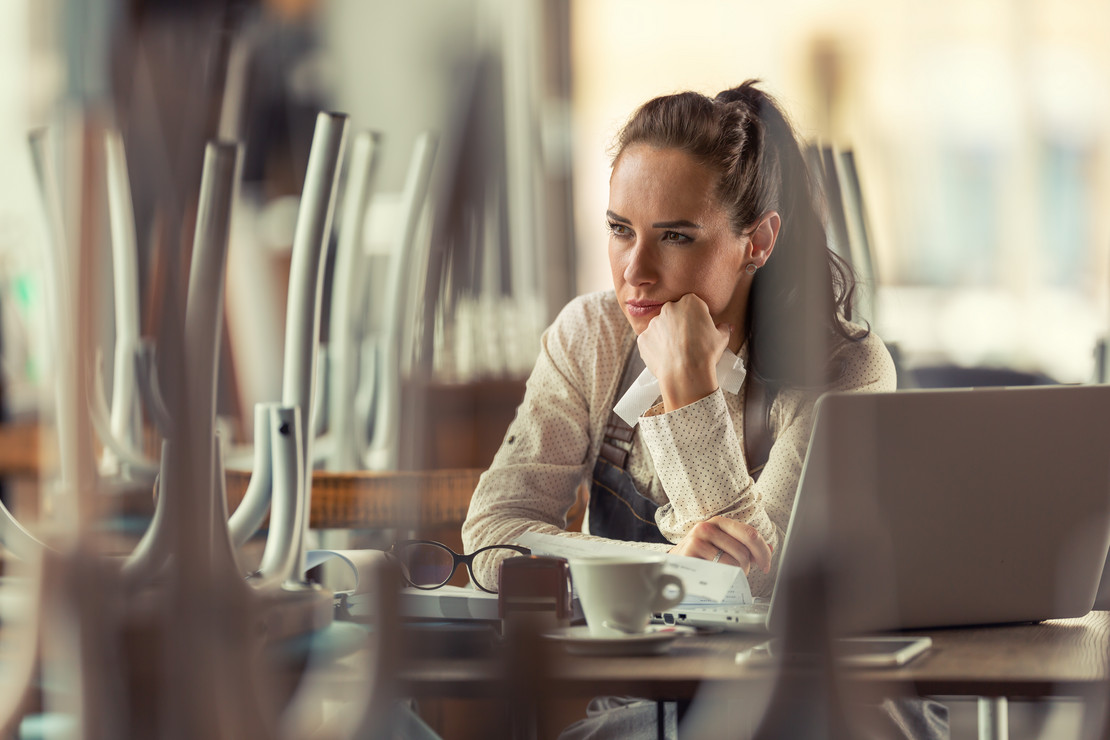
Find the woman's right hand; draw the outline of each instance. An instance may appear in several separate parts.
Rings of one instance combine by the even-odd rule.
[[[646,366],[659,381],[665,410],[671,411],[694,402],[714,392],[717,388],[716,366],[730,339],[730,328],[726,325],[716,326],[705,302],[695,294],[689,293],[674,301],[665,304],[637,339],[639,351]]]
[[[718,562],[739,566],[747,576],[752,564],[769,574],[771,566],[772,549],[753,526],[719,515],[697,524],[668,552],[712,561],[721,552]]]

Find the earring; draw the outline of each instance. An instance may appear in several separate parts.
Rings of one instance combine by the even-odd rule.
[[[753,262],[747,265],[745,269],[748,275],[754,275],[759,267]]]

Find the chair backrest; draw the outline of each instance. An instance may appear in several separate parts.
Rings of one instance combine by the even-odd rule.
[[[852,265],[858,281],[856,301],[860,316],[874,324],[876,317],[875,295],[877,288],[877,278],[869,224],[854,152],[850,150],[839,150],[835,153],[836,175],[839,185],[842,206],[848,238],[849,249],[852,255]]]
[[[850,150],[839,150],[827,145],[809,144],[804,154],[812,178],[822,191],[827,204],[827,229],[830,248],[852,268],[857,284],[853,309],[853,319],[867,321],[874,325],[876,316],[875,301],[876,279],[870,235],[854,152]]]
[[[405,323],[415,312],[414,275],[427,265],[427,243],[418,238],[428,196],[438,140],[432,133],[426,132],[419,136],[414,146],[404,186],[399,196],[386,210],[392,210],[391,230],[399,236],[389,249],[382,299],[371,306],[369,271],[378,263],[368,259],[364,261],[366,273],[361,277],[361,294],[367,296],[367,304],[352,303],[351,309],[364,320],[371,312],[380,315],[380,323],[377,332],[366,331],[359,337],[361,345],[359,386],[354,396],[354,433],[359,446],[359,467],[374,470],[390,470],[398,468],[402,388],[401,383],[407,337],[410,341],[412,326]],[[370,205],[371,226],[382,210],[378,203],[391,199],[381,199]]]
[[[319,456],[324,459],[328,468],[335,470],[360,468],[351,403],[356,391],[360,344],[364,331],[364,320],[354,308],[362,303],[356,297],[368,287],[359,283],[367,260],[363,244],[364,226],[380,149],[380,136],[367,130],[354,136],[347,170],[346,185],[335,253],[325,368],[327,382],[316,398],[326,419],[329,442]]]
[[[142,430],[134,368],[134,358],[139,346],[140,333],[139,306],[138,257],[133,207],[123,140],[118,131],[108,131],[105,143],[106,157],[107,195],[111,233],[113,278],[114,282],[113,299],[115,306],[115,344],[110,423],[113,436],[136,449],[140,449]],[[101,466],[111,465],[114,459],[110,450],[104,450]]]

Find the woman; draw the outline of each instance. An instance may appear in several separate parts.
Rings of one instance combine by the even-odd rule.
[[[462,533],[468,552],[485,545],[512,543],[525,531],[626,540],[645,548],[734,564],[748,573],[753,595],[768,596],[773,584],[777,550],[787,524],[810,432],[815,399],[825,390],[887,391],[895,388],[894,364],[879,337],[850,321],[851,272],[830,252],[803,157],[789,124],[772,99],[749,82],[712,98],[689,92],[657,98],[643,105],[620,132],[613,163],[607,219],[614,290],[578,297],[564,309],[547,332],[523,402],[492,465],[475,492]],[[584,533],[566,532],[566,516],[582,481],[592,481]],[[637,405],[624,393],[643,365],[658,382],[657,402]],[[772,441],[768,455],[758,449],[761,435]],[[612,411],[625,405],[626,424]]]
[[[607,218],[614,290],[576,298],[564,309],[546,333],[523,402],[492,465],[475,491],[462,534],[467,550],[513,542],[525,531],[629,541],[650,549],[733,564],[746,571],[753,595],[768,596],[773,588],[777,549],[784,536],[812,425],[814,402],[824,390],[889,391],[896,387],[895,365],[879,337],[850,320],[853,285],[850,270],[830,251],[805,163],[791,127],[773,100],[749,82],[711,98],[690,92],[656,98],[643,105],[620,132],[613,162]],[[674,736],[677,719],[670,707],[661,715],[652,701],[602,696],[591,703],[587,718],[566,729],[565,738]],[[874,736],[948,737],[947,710],[937,702],[903,699],[856,707],[857,722],[871,723]],[[589,507],[582,534],[564,531],[577,487],[590,479]],[[643,365],[658,385],[634,386]],[[496,583],[495,563],[482,579]]]

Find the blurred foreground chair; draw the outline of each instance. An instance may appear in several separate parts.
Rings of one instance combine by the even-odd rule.
[[[312,407],[313,351],[297,351],[315,345],[319,314],[318,285],[346,117],[321,114],[305,180],[321,192],[306,198],[308,215],[299,221],[294,254],[318,269],[297,271],[313,279],[294,282],[300,293],[290,302],[296,323],[286,343],[296,362],[287,362],[283,405],[271,404],[267,420],[272,440],[272,521],[260,574],[243,579],[228,526],[222,455],[215,433],[216,377],[224,263],[239,160],[238,144],[212,142],[206,152],[185,311],[170,300],[164,376],[168,411],[157,506],[148,532],[127,558],[100,558],[84,544],[98,519],[84,501],[97,491],[95,468],[84,464],[74,488],[78,516],[70,527],[74,536],[30,543],[23,558],[32,564],[40,560],[58,570],[24,580],[47,594],[27,625],[23,643],[43,653],[16,662],[34,667],[36,661],[66,678],[59,690],[44,690],[44,709],[72,714],[82,736],[99,737],[160,736],[170,727],[181,737],[306,737],[320,725],[318,709],[329,689],[313,664],[282,709],[281,675],[264,664],[265,650],[332,626],[332,598],[302,579],[309,477],[305,472],[312,427],[299,413]],[[385,737],[394,703],[392,650],[397,580],[384,566],[374,580],[376,630],[368,636],[361,674],[348,682],[357,695],[334,737]],[[15,682],[4,681],[4,695],[21,701],[0,703],[0,730],[11,730],[23,714],[34,671],[20,670]],[[0,541],[10,548],[18,523],[2,510]],[[88,348],[78,342],[73,368],[87,367]],[[86,309],[92,292],[85,287],[74,305]],[[75,392],[71,407],[81,411],[86,398]],[[151,504],[149,490],[135,497]],[[16,624],[4,615],[5,633]],[[302,665],[288,667],[300,679]]]

